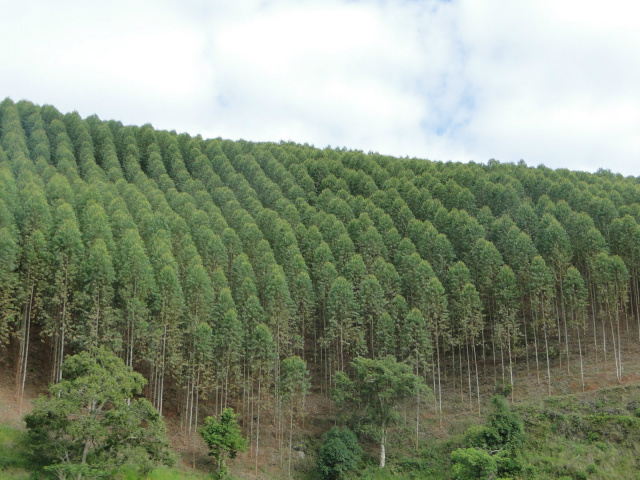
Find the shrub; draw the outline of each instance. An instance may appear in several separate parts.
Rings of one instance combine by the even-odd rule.
[[[478,425],[475,425],[468,428],[464,436],[464,442],[469,447],[491,450],[501,443],[501,439],[496,429],[490,427]]]
[[[451,453],[451,459],[453,463],[453,472],[455,480],[479,480],[493,478],[497,473],[498,469],[495,459],[487,452],[483,450],[474,448],[459,448]]]
[[[362,452],[361,448],[355,435],[350,429],[346,428],[331,427],[333,428],[323,435],[323,442],[318,455],[317,462],[317,466],[322,478],[326,479],[337,480],[344,478],[348,472],[354,470],[360,459]]]
[[[525,437],[524,430],[524,425],[522,420],[517,413],[511,412],[504,398],[496,396],[491,401],[493,409],[489,416],[488,423],[489,427],[494,428],[500,440],[500,444],[509,450],[516,451],[524,444]]]

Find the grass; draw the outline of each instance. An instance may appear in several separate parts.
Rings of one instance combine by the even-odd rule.
[[[640,456],[640,420],[637,416],[637,406],[640,399],[640,387],[628,386],[609,389],[586,395],[581,394],[547,398],[540,402],[519,409],[525,421],[528,440],[523,456],[532,469],[530,478],[561,478],[566,477],[574,479],[640,479],[637,460]]]
[[[147,480],[204,480],[210,477],[201,473],[191,473],[175,468],[163,467],[159,467],[152,472],[147,478]],[[122,480],[139,480],[139,477],[133,473],[124,471],[123,474]]]
[[[19,430],[0,424],[0,477],[3,479],[27,479],[30,477],[29,464],[29,459],[26,451],[22,443],[24,433]]]

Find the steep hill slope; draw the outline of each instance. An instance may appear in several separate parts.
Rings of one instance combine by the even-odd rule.
[[[238,411],[258,466],[275,462],[260,451],[260,428],[274,437],[261,445],[279,449],[283,444],[290,405],[280,387],[281,361],[298,354],[308,367],[319,415],[328,413],[335,372],[348,370],[351,358],[391,355],[407,363],[433,388],[433,406],[420,417],[425,422],[461,408],[481,413],[487,400],[499,389],[517,401],[539,393],[567,393],[637,380],[635,363],[640,337],[640,186],[637,179],[602,171],[592,174],[488,161],[487,165],[443,163],[284,143],[256,143],[195,137],[59,112],[54,107],[7,99],[0,104],[0,346],[19,403],[29,387],[60,379],[65,355],[100,344],[108,346],[149,380],[145,396],[192,441],[203,418],[231,405]],[[314,411],[295,410],[295,424],[313,423]],[[423,424],[418,439],[429,437]]]

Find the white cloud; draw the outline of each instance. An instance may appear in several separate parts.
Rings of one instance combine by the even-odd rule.
[[[466,74],[472,83],[476,108],[465,137],[467,144],[482,159],[488,155],[507,161],[523,158],[533,164],[544,163],[548,166],[594,170],[601,166],[630,174],[639,175],[640,142],[635,132],[640,131],[640,98],[637,87],[640,76],[640,33],[638,15],[628,9],[631,2],[514,2],[507,3],[491,0],[480,3],[469,1],[461,5],[461,34],[470,51]]]
[[[0,2],[0,95],[53,104],[63,111],[73,110],[138,124],[149,122],[160,128],[249,140],[289,140],[435,159],[516,161],[523,157],[529,164],[596,170],[599,166],[640,176],[640,90],[640,14],[632,1],[614,0],[609,2],[461,0],[439,1],[254,0],[239,2],[196,0],[185,2],[74,2]]]
[[[205,39],[203,32],[195,31],[186,24],[172,21],[172,11],[166,8],[128,2],[27,2],[22,8],[14,4],[0,22],[0,42],[7,46],[0,54],[3,66],[0,86],[5,94],[42,103],[50,103],[61,109],[76,109],[86,116],[93,113],[130,122],[143,123],[161,115],[170,116],[170,110],[182,110],[198,96],[206,96],[209,89],[211,73],[207,64],[200,61]]]

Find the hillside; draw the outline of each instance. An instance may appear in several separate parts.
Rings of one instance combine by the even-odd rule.
[[[443,417],[462,410],[482,415],[490,398],[499,391],[515,402],[636,381],[640,340],[640,183],[604,170],[594,174],[502,163],[462,164],[398,158],[289,143],[257,143],[196,137],[60,112],[53,107],[6,99],[0,105],[0,361],[5,392],[13,389],[20,405],[26,390],[60,380],[65,356],[99,345],[108,347],[148,379],[144,394],[180,434],[184,444],[199,442],[196,427],[229,405],[241,414],[241,425],[251,444],[246,464],[260,468],[280,463],[288,426],[281,419],[294,408],[281,391],[281,361],[298,354],[310,371],[311,395],[305,409],[295,409],[296,429],[315,428],[314,436],[329,428],[334,411],[329,399],[337,371],[349,371],[349,362],[356,357],[381,358],[389,354],[406,363],[430,386],[433,394],[419,416],[417,439],[424,443]]]

